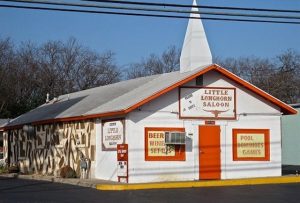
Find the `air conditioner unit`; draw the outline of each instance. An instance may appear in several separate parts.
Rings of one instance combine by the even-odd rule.
[[[170,144],[175,145],[185,145],[185,141],[186,133],[184,132],[178,132],[174,131],[172,132],[165,132],[165,143],[166,145]]]

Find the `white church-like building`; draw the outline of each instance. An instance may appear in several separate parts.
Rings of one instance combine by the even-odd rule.
[[[4,150],[10,165],[17,164],[23,172],[31,172],[50,175],[58,175],[61,167],[69,165],[80,175],[80,156],[82,155],[89,161],[88,178],[92,178],[132,183],[213,179],[229,179],[274,176],[281,176],[281,119],[283,115],[289,115],[298,113],[295,109],[244,80],[218,65],[212,63],[212,57],[201,20],[192,17],[189,21],[180,59],[180,71],[144,77],[59,96],[57,100],[51,101],[13,120],[3,128],[5,141]],[[199,17],[198,8],[194,8],[192,16]]]

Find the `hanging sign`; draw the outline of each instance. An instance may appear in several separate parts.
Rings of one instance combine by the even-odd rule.
[[[180,99],[179,103],[180,107],[180,118],[199,118],[222,119],[236,119],[236,114],[235,105],[236,107],[235,98],[235,88],[227,88],[207,87],[203,88],[195,87],[180,87]]]
[[[103,151],[116,150],[118,144],[123,144],[125,141],[124,124],[124,120],[116,120],[112,121],[105,121],[103,122],[102,131],[102,149]]]

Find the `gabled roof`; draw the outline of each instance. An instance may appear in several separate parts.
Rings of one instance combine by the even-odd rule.
[[[218,72],[242,86],[262,97],[273,104],[279,107],[284,114],[295,114],[298,112],[288,105],[251,84],[218,65],[214,64],[206,67],[200,67],[192,71],[181,73],[179,71],[129,80],[109,85],[99,87],[77,92],[59,96],[56,102],[52,101],[20,116],[10,122],[5,128],[13,127],[14,128],[26,124],[39,124],[63,121],[72,121],[111,116],[122,115],[126,114],[148,102],[190,81],[195,78],[212,70],[214,70]]]

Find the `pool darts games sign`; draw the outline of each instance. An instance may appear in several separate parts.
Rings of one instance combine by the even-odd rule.
[[[236,161],[269,161],[270,159],[270,142],[269,133],[270,135],[269,129],[233,129],[233,160]]]
[[[181,118],[201,118],[206,119],[204,118],[213,119],[236,119],[236,93],[235,95],[236,89],[234,88],[210,87],[181,87],[179,90],[180,99],[179,103],[180,115]]]

